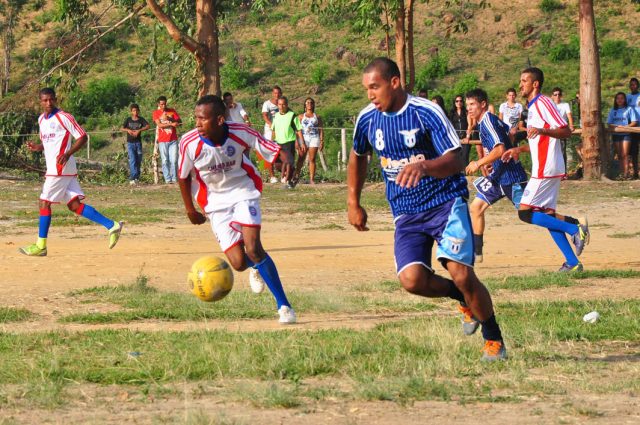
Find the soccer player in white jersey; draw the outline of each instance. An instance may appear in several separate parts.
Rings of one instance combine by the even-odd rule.
[[[565,261],[558,272],[583,271],[583,266],[578,259],[589,239],[589,231],[586,221],[558,214],[556,208],[561,181],[565,174],[565,168],[559,139],[569,138],[571,131],[569,126],[562,118],[553,101],[541,93],[545,75],[539,68],[531,67],[522,71],[520,79],[520,93],[528,102],[527,136],[530,144],[508,149],[502,156],[502,161],[517,160],[521,152],[531,152],[532,170],[530,180],[525,188],[520,204],[518,215],[522,221],[540,226],[548,229],[554,241],[565,257]],[[565,235],[570,235],[575,247],[575,254]]]
[[[104,216],[92,207],[81,202],[85,197],[77,179],[77,168],[73,154],[83,147],[87,141],[87,136],[85,132],[78,124],[73,116],[57,108],[57,101],[55,91],[51,88],[42,88],[39,93],[39,98],[43,113],[38,119],[41,144],[36,144],[31,141],[27,142],[27,148],[32,151],[44,151],[46,163],[46,170],[45,181],[39,203],[40,214],[38,239],[36,243],[19,249],[21,253],[30,256],[46,256],[48,231],[51,223],[51,204],[65,202],[71,211],[105,227],[109,234],[109,249],[113,248],[118,241],[125,222],[116,222]],[[72,145],[71,136],[76,140]]]
[[[366,175],[368,154],[375,150],[380,161],[386,185],[386,194],[394,217],[395,229],[394,253],[397,273],[401,284],[408,292],[425,297],[448,297],[458,301],[463,315],[463,332],[468,335],[474,333],[481,323],[484,340],[483,360],[488,361],[506,359],[506,351],[499,326],[496,321],[491,298],[487,289],[474,274],[473,234],[467,204],[468,193],[466,179],[461,172],[464,166],[459,138],[441,108],[431,101],[411,96],[402,88],[399,70],[396,63],[386,58],[376,58],[364,69],[363,84],[372,103],[361,111],[357,120],[348,169],[348,217],[350,224],[360,231],[368,230],[366,212],[359,202]],[[435,274],[430,262],[433,242],[437,243],[436,257],[451,275],[452,280]]]
[[[239,272],[250,268],[250,282],[252,290],[257,293],[262,292],[265,282],[276,300],[280,323],[289,324],[296,322],[296,316],[284,292],[276,266],[270,256],[265,252],[260,239],[261,217],[260,202],[262,183],[258,170],[244,154],[245,150],[254,149],[267,161],[273,162],[280,152],[279,145],[265,138],[245,124],[225,122],[225,104],[218,96],[208,95],[198,100],[195,110],[196,128],[183,135],[180,142],[179,157],[179,184],[187,215],[193,225],[203,224],[209,218],[214,233],[231,266]],[[197,211],[193,201],[194,197],[203,213]]]

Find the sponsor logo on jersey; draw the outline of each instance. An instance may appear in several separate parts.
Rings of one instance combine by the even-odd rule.
[[[422,154],[416,154],[418,155],[413,155],[409,158],[403,158],[396,160],[380,156],[380,161],[381,167],[385,173],[389,181],[395,181],[397,175],[406,165],[419,162],[424,160],[427,158]]]
[[[229,171],[233,169],[236,163],[235,159],[230,161],[227,161],[215,164],[212,165],[208,167],[208,170],[213,174],[218,174],[224,172]]]

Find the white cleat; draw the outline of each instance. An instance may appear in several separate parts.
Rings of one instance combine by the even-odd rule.
[[[252,292],[259,294],[263,292],[265,288],[265,283],[262,277],[257,269],[251,268],[249,270],[249,282]]]
[[[291,307],[286,306],[282,305],[279,310],[278,308],[279,319],[279,323],[284,324],[295,324],[297,320],[297,318],[295,312]]]

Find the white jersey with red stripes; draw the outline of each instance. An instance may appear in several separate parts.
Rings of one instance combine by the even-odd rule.
[[[183,179],[191,175],[192,179],[191,187],[193,196],[202,209],[207,213],[226,209],[241,201],[260,198],[262,189],[262,181],[259,171],[244,152],[254,148],[268,163],[273,163],[282,148],[276,143],[268,140],[251,128],[244,124],[228,122],[225,126],[227,130],[227,134],[221,144],[215,143],[200,136],[197,129],[192,130],[182,136],[180,141],[179,158],[179,177]]]
[[[546,135],[540,135],[529,139],[529,144],[531,153],[532,167],[531,178],[546,178],[561,177],[565,175],[565,168],[560,140]],[[566,127],[567,123],[562,117],[555,104],[551,99],[539,93],[529,104],[527,124],[528,127],[551,129]]]
[[[44,113],[38,118],[39,128],[39,135],[43,146],[47,169],[46,176],[73,176],[77,175],[77,169],[76,162],[73,156],[70,157],[64,166],[57,163],[57,158],[68,151],[72,145],[71,137],[76,140],[86,135],[86,132],[81,128],[72,115],[57,108],[54,112],[48,115]]]

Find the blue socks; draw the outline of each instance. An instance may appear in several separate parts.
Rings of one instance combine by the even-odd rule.
[[[39,224],[39,230],[38,234],[39,238],[47,239],[48,233],[50,227],[51,221],[51,209],[40,209]]]
[[[74,211],[78,214],[94,222],[103,225],[109,231],[114,225],[114,221],[107,218],[101,214],[91,206],[86,204],[82,204]]]
[[[560,220],[547,214],[540,212],[533,212],[531,223],[548,229],[554,241],[564,256],[567,264],[570,266],[578,265],[579,261],[565,235],[566,234],[573,235],[579,231],[578,226],[575,224]]]
[[[278,310],[282,305],[290,307],[291,306],[286,296],[275,264],[269,255],[268,255],[259,263],[253,265],[252,267],[258,270],[258,271],[276,300]],[[253,264],[247,257],[247,264]]]

